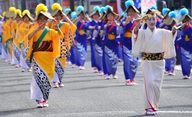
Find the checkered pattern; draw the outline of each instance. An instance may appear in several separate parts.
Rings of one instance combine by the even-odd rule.
[[[61,47],[60,58],[66,58],[68,49],[68,46],[66,41],[66,37],[63,38],[65,39],[61,39]]]
[[[70,47],[73,43],[73,37],[70,31],[69,30],[69,35],[70,43]]]

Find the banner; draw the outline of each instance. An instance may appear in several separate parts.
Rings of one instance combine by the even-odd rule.
[[[142,13],[144,13],[150,8],[154,5],[156,5],[156,0],[141,0],[141,5]]]

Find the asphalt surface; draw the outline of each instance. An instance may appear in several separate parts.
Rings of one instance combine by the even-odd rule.
[[[136,82],[139,84],[135,86],[125,86],[124,74],[123,73],[122,63],[119,62],[117,76],[118,74],[119,79],[104,80],[104,77],[96,75],[91,68],[89,59],[86,63],[86,69],[82,71],[78,70],[78,68],[72,68],[70,65],[66,70],[63,82],[65,86],[62,88],[52,88],[49,99],[49,107],[40,109],[36,108],[36,103],[30,99],[30,84],[32,76],[32,72],[26,72],[22,73],[20,69],[16,68],[13,66],[0,60],[0,117],[137,117],[144,116],[144,101],[143,96],[144,92],[143,83],[143,76],[140,66],[136,76]],[[182,77],[181,71],[178,69],[176,72],[176,76],[169,76],[165,75],[162,90],[159,107],[159,113],[155,116],[160,117],[192,117],[192,80],[185,80],[181,79]]]

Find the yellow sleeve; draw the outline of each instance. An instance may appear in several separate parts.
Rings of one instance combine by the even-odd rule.
[[[29,49],[26,56],[26,60],[29,60],[33,50],[33,39],[34,41],[33,36],[29,41]]]
[[[4,43],[6,43],[8,39],[12,38],[11,37],[10,25],[9,27],[8,23],[7,21],[4,27],[5,28],[4,33],[5,31],[4,35],[5,34],[3,38],[4,38]]]
[[[62,30],[60,28],[59,30],[61,31],[58,31],[59,36],[62,40],[63,39],[65,35],[64,34]]]
[[[49,21],[46,25],[47,27],[52,28],[52,23],[50,22]]]
[[[10,25],[12,26],[11,29],[12,38],[15,38],[17,28],[17,24],[14,20],[12,25],[11,23]]]
[[[58,32],[54,30],[50,29],[51,33],[51,38],[53,42],[53,54],[55,58],[59,57],[60,55],[60,38]]]
[[[5,44],[6,40],[5,42],[6,34],[6,30],[5,32],[6,27],[5,26],[5,21],[2,26],[2,44]]]
[[[73,25],[70,25],[70,32],[72,36],[73,34],[73,37],[75,33],[77,28],[75,24],[71,24]]]
[[[28,37],[34,30],[38,28],[38,24],[36,22],[35,24],[31,24],[29,27],[29,29],[26,35],[25,34],[25,38],[29,38]]]

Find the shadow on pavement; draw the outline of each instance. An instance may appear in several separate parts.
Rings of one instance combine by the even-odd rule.
[[[20,109],[10,110],[0,111],[0,115],[2,116],[2,115],[6,116],[7,115],[15,114],[19,113],[33,110],[38,109],[35,107],[31,108]]]
[[[80,80],[68,81],[62,81],[66,84],[71,83],[76,83],[87,82],[94,81],[105,80],[103,79],[89,79],[87,80]]]
[[[30,83],[19,83],[17,84],[10,84],[6,85],[8,84],[4,85],[0,85],[0,87],[9,87],[22,86],[26,86],[24,85],[30,86]]]
[[[129,117],[147,117],[147,115],[146,114],[142,114],[140,115],[128,116]]]
[[[75,89],[72,90],[87,90],[100,89],[106,88],[117,87],[126,87],[124,84],[122,85],[113,85],[99,86],[91,87],[87,87]]]
[[[30,92],[29,88],[28,90],[15,90],[3,92],[0,92],[0,95],[10,94],[15,93],[21,93],[26,92]]]
[[[18,81],[16,82],[26,80],[30,80],[32,79],[24,78],[18,78],[10,79],[11,78],[7,79],[0,80],[0,83],[9,82],[11,82]]]
[[[181,86],[177,85],[179,86],[164,86],[161,88],[166,89],[170,89],[181,88],[185,88],[183,89],[188,88],[192,88],[192,86]]]

